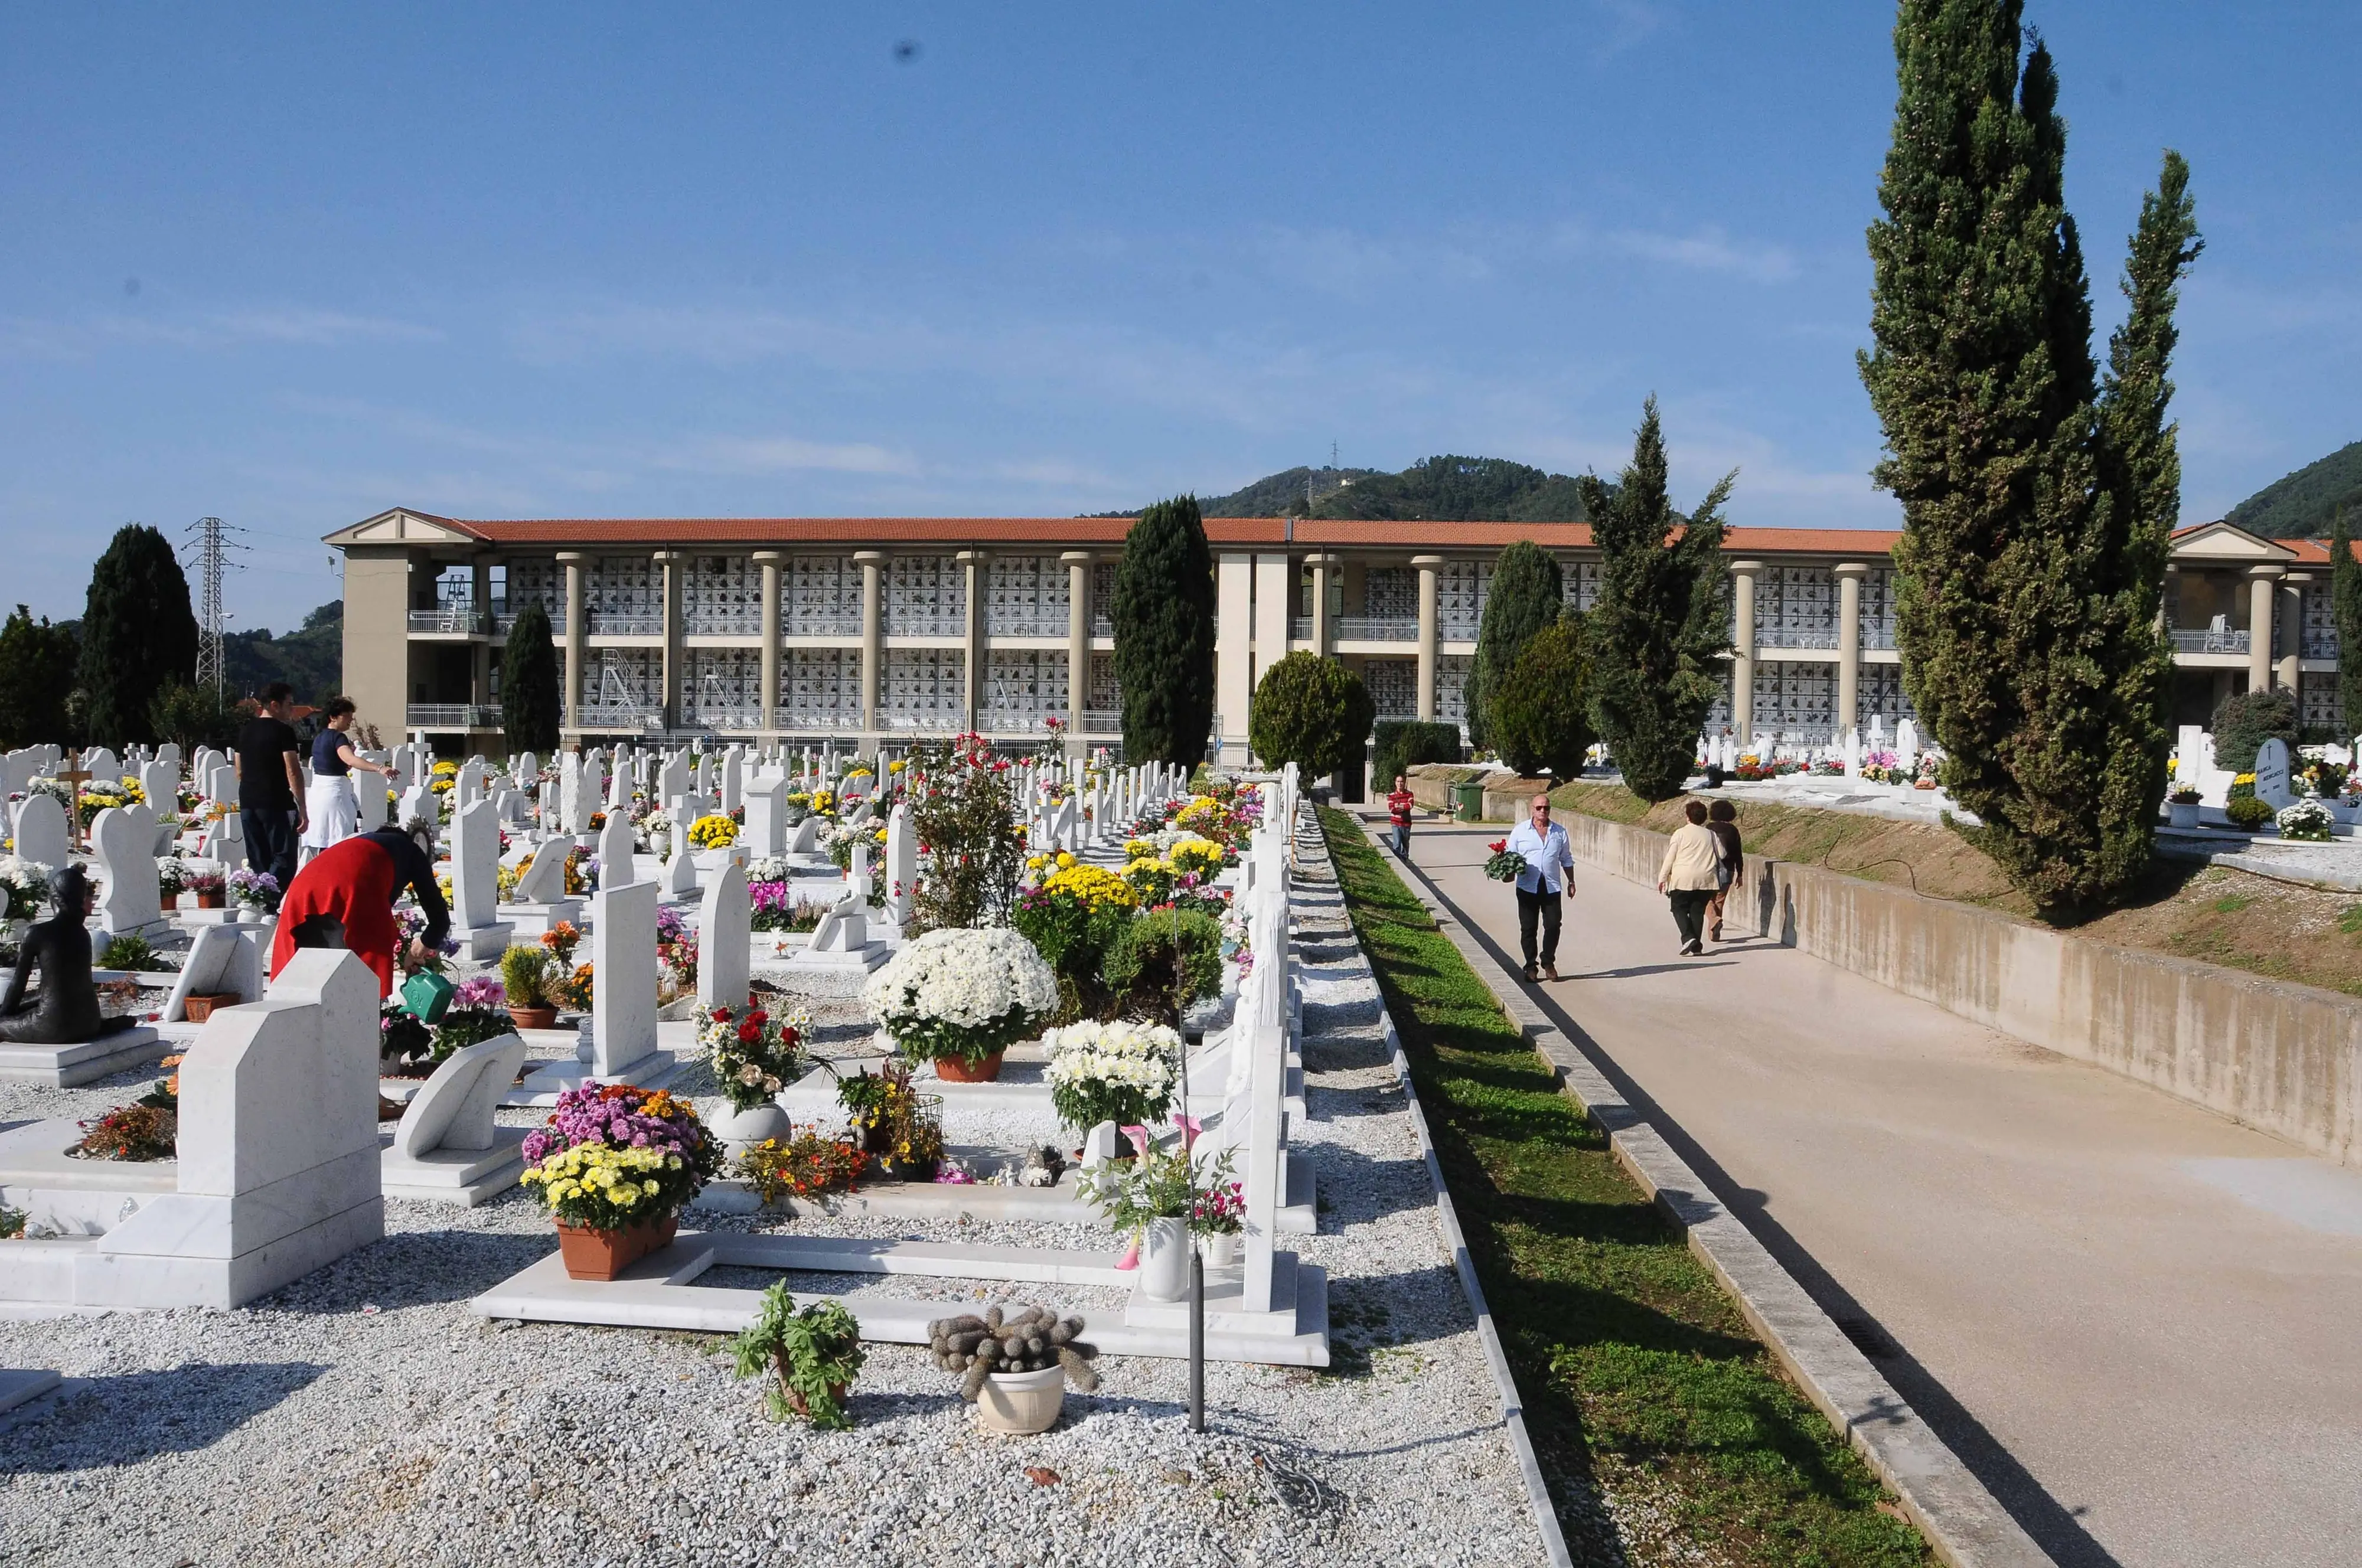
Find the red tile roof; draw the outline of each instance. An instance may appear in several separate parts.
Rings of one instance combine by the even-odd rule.
[[[501,547],[647,546],[844,544],[1110,546],[1123,541],[1131,518],[996,517],[613,518],[470,520],[413,513]],[[1521,538],[1555,548],[1587,548],[1593,542],[1588,524],[1297,519],[1291,538],[1295,547],[1374,546],[1423,550],[1496,548]],[[1884,554],[1901,536],[1893,530],[1734,527],[1725,536],[1727,553]],[[1291,542],[1289,523],[1278,518],[1210,518],[1204,523],[1210,544],[1275,546]]]

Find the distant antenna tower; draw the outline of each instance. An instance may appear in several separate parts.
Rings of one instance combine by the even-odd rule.
[[[1331,447],[1331,455],[1330,467],[1333,469],[1337,466],[1338,458],[1338,444],[1332,439]]]
[[[228,558],[228,551],[245,547],[229,536],[244,531],[214,515],[199,519],[185,531],[196,552],[196,570],[200,582],[198,616],[200,641],[195,682],[199,687],[211,686],[218,698],[226,683],[224,642],[226,616],[222,592],[223,572],[238,565]]]

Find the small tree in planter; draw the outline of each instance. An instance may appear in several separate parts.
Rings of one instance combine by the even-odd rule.
[[[1024,856],[1006,759],[996,756],[983,736],[965,734],[944,745],[915,745],[903,773],[920,857],[918,884],[913,892],[913,924],[917,930],[1008,924],[1014,906]]]
[[[1056,1010],[1059,999],[1055,974],[1028,940],[1013,930],[996,928],[981,930],[941,929],[929,932],[904,946],[867,981],[864,1000],[906,1060],[933,1059],[939,1075],[956,1082],[995,1078],[1007,1046],[1032,1034]]]
[[[500,976],[509,1016],[517,1028],[547,1029],[554,1025],[557,1010],[550,993],[553,979],[561,974],[552,949],[537,944],[511,945],[503,954],[500,965]]]
[[[845,1307],[833,1300],[795,1309],[783,1279],[765,1290],[756,1320],[733,1341],[737,1375],[743,1378],[774,1373],[775,1384],[766,1392],[766,1409],[774,1421],[784,1421],[792,1414],[805,1418],[813,1427],[842,1430],[853,1425],[843,1401],[866,1360],[856,1320]]]

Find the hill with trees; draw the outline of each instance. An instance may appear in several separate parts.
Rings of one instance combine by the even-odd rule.
[[[1397,473],[1364,469],[1300,466],[1269,475],[1231,493],[1198,501],[1203,517],[1265,517],[1289,515],[1362,520],[1528,521],[1583,521],[1586,516],[1577,480],[1506,459],[1444,455],[1429,458]],[[1137,510],[1095,515],[1137,516]]]
[[[2237,504],[2225,514],[2225,522],[2267,538],[2304,538],[2327,536],[2334,517],[2342,507],[2362,512],[2362,440],[2284,476]]]
[[[285,680],[293,689],[298,704],[316,704],[342,690],[343,602],[339,600],[322,604],[307,614],[301,629],[276,637],[267,629],[226,632],[224,638],[225,685],[235,697],[251,694],[272,680]]]

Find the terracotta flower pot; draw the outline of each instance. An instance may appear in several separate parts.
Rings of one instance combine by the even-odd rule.
[[[940,1081],[955,1083],[979,1083],[998,1081],[1006,1051],[997,1051],[971,1065],[966,1058],[958,1056],[938,1056],[933,1059],[934,1071]]]
[[[546,1030],[555,1027],[557,1012],[555,1006],[545,1006],[528,1007],[509,1006],[505,1009],[515,1027],[521,1029]]]
[[[809,1419],[811,1412],[806,1398],[800,1391],[786,1386],[783,1379],[781,1386],[782,1396],[786,1403],[798,1416]],[[829,1398],[833,1405],[842,1410],[850,1385],[839,1383],[828,1385]]]
[[[561,1256],[569,1277],[579,1280],[613,1281],[634,1262],[671,1243],[677,1231],[678,1214],[670,1214],[661,1219],[618,1231],[596,1230],[557,1221]]]
[[[160,908],[166,911],[174,911],[179,908],[179,892],[160,893]]]
[[[202,1023],[207,1021],[215,1009],[237,1005],[240,999],[237,993],[215,993],[212,994],[191,994],[183,999],[185,1020],[192,1023]]]
[[[195,892],[196,907],[201,910],[219,910],[225,907],[226,892],[221,890],[208,890],[201,889]]]

